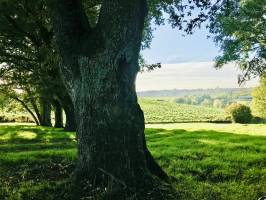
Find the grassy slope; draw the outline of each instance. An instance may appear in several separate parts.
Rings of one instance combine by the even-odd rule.
[[[172,98],[162,98],[158,99],[154,98],[140,98],[139,102],[144,112],[145,116],[146,123],[164,123],[171,122],[169,123],[176,122],[197,122],[220,121],[225,121],[225,115],[223,110],[210,107],[192,105],[178,104],[174,102]]]
[[[164,127],[168,129],[149,128],[145,131],[149,147],[156,159],[172,178],[174,184],[180,195],[180,199],[220,199],[245,200],[258,199],[259,196],[266,195],[266,136],[259,136],[263,129],[266,134],[266,125],[250,125],[237,127],[241,125],[228,125],[225,132],[212,130],[218,125],[202,123],[188,126],[188,124],[179,124],[178,126]],[[2,125],[0,131],[0,199],[6,199],[10,200],[15,199],[40,199],[44,200],[49,199],[67,199],[67,193],[65,190],[65,184],[73,170],[76,157],[76,144],[74,138],[74,133],[66,133],[59,129],[54,129],[24,125],[12,126]],[[234,133],[245,133],[247,135],[231,134]],[[183,129],[174,129],[177,127]]]

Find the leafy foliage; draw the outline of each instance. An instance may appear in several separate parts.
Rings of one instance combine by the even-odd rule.
[[[3,110],[7,105],[8,107],[9,102],[10,103],[8,98],[7,98],[5,94],[4,96],[4,94],[0,92],[0,110],[3,111]]]
[[[179,30],[183,30],[189,34],[192,34],[194,29],[197,27],[201,27],[202,23],[204,22],[215,13],[223,6],[225,6],[225,1],[223,0],[165,0],[148,0],[148,3],[150,11],[150,16],[154,21],[156,25],[163,25],[166,21],[170,23],[173,28],[178,28]]]
[[[148,7],[149,11],[148,15],[146,19],[145,28],[143,34],[142,49],[149,48],[151,44],[153,37],[153,32],[156,28],[156,26],[164,25],[165,23],[169,23],[172,27],[178,29],[186,34],[192,34],[196,28],[200,28],[204,22],[205,22],[217,12],[220,8],[224,6],[225,0],[147,0]],[[161,68],[161,63],[148,64],[141,57],[140,59],[141,69],[146,69],[149,71],[153,70],[157,68]]]
[[[210,32],[214,35],[214,40],[220,47],[222,51],[222,55],[216,58],[216,67],[220,67],[229,62],[235,61],[239,64],[243,74],[239,78],[239,83],[240,83],[255,76],[259,76],[266,70],[265,66],[266,50],[265,46],[266,42],[266,19],[265,15],[266,9],[266,0],[241,0],[237,1],[233,0],[227,0],[225,9],[222,9],[212,17],[210,28]]]
[[[252,91],[252,98],[253,96],[252,104],[252,108],[253,108],[256,115],[263,118],[266,118],[266,77],[264,74],[261,78],[260,83],[260,85]]]
[[[25,109],[22,104],[18,101],[19,100],[22,101],[22,100],[26,102],[27,100],[25,94],[17,92],[12,90],[13,91],[4,90],[4,92],[2,87],[0,90],[0,122],[33,122],[33,120],[31,116],[25,110]],[[17,100],[16,100],[14,99],[19,99]]]
[[[66,92],[60,76],[58,67],[59,63],[59,58],[55,44],[54,35],[50,21],[50,18],[46,4],[47,2],[42,0],[38,0],[33,2],[16,0],[8,1],[4,0],[0,2],[0,23],[6,25],[0,27],[0,90],[5,92],[8,97],[21,103],[26,110],[31,114],[37,124],[43,124],[42,109],[45,104],[49,105],[56,101],[60,101],[66,108],[71,102],[65,100],[70,98]],[[19,96],[17,90],[20,91]]]
[[[252,118],[251,110],[248,106],[236,103],[234,103],[230,105],[226,108],[226,113],[230,116],[233,122],[238,123],[247,123],[251,122]]]

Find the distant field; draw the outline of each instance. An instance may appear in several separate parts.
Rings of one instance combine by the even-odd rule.
[[[225,121],[225,114],[223,109],[220,109],[209,107],[193,105],[178,104],[173,101],[173,98],[143,98],[143,97],[138,100],[143,110],[145,115],[145,119],[146,123],[162,123],[185,122],[206,122]]]
[[[179,124],[147,125],[154,128],[146,128],[146,135],[148,146],[157,161],[171,177],[172,184],[176,189],[180,200],[256,200],[260,197],[266,195],[266,125],[248,125],[228,124],[224,126],[220,124],[198,123],[193,124],[189,123],[183,124]],[[70,185],[68,181],[74,169],[76,160],[76,148],[75,133],[67,132],[63,132],[62,129],[48,128],[26,125],[0,125],[0,200],[40,200],[69,199],[68,186]]]

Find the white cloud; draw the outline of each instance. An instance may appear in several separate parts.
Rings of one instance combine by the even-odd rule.
[[[239,87],[237,81],[237,77],[240,72],[236,65],[232,63],[225,65],[222,69],[218,69],[218,70],[214,68],[214,62],[189,62],[191,63],[168,64],[163,64],[161,69],[157,69],[151,72],[140,73],[137,78],[137,91],[155,90],[174,89],[186,89],[209,88],[217,88],[215,87],[226,88]],[[258,85],[258,79],[254,79],[246,83],[245,87],[252,87]]]

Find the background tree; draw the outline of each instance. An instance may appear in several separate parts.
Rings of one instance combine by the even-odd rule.
[[[2,84],[0,89],[0,93],[4,100],[1,104],[3,106],[5,106],[5,109],[2,106],[2,110],[4,110],[6,111],[6,107],[8,107],[10,112],[10,110],[12,110],[14,111],[18,109],[18,106],[11,101],[14,101],[20,104],[22,108],[24,108],[30,115],[36,124],[36,125],[40,125],[40,122],[38,118],[32,109],[32,105],[29,103],[29,99],[27,93],[24,91],[23,91],[17,87],[14,87],[14,85],[4,85]],[[7,103],[8,101],[8,105]]]
[[[253,90],[252,93],[252,98],[253,96],[252,103],[252,107],[254,111],[255,114],[260,117],[265,118],[266,118],[266,75],[261,76],[260,85]]]
[[[237,103],[233,103],[229,105],[225,110],[229,117],[231,118],[232,122],[237,123],[250,123],[252,119],[252,116],[250,107],[242,104]]]
[[[2,93],[0,93],[0,109],[3,110],[4,110],[4,109],[9,103],[9,101],[7,97],[5,97],[7,96]]]
[[[213,102],[213,107],[218,108],[223,108],[224,106],[224,105],[223,101],[219,99],[215,99]]]
[[[229,62],[236,62],[239,66],[243,73],[239,77],[239,84],[255,76],[259,76],[265,72],[266,67],[265,63],[266,53],[266,0],[241,0],[237,1],[233,0],[228,0],[225,7],[211,17],[210,31],[214,36],[214,40],[220,47],[222,51],[222,55],[216,57],[216,67],[220,67]]]
[[[43,124],[42,123],[41,115],[37,100],[38,99],[37,94],[35,90],[28,81],[27,74],[23,73],[21,70],[16,72],[7,67],[7,64],[3,64],[1,67],[0,72],[1,77],[0,92],[7,97],[20,103],[29,113],[32,117],[37,125]],[[6,69],[8,68],[9,70]]]
[[[9,82],[9,84],[18,85],[26,91],[31,91],[29,95],[30,101],[40,124],[42,125],[51,126],[51,104],[58,100],[58,103],[55,110],[59,111],[62,106],[64,105],[66,116],[66,130],[75,130],[75,122],[72,103],[66,92],[65,88],[62,83],[58,70],[58,58],[53,41],[53,34],[49,20],[47,9],[44,1],[35,1],[30,3],[26,0],[22,1],[13,0],[11,1],[1,1],[0,6],[1,13],[0,18],[0,22],[5,25],[0,27],[0,62],[5,63],[1,67],[1,79]],[[59,114],[59,116],[55,116],[56,121],[55,125],[59,126],[62,122],[61,112],[55,112],[56,115]]]

